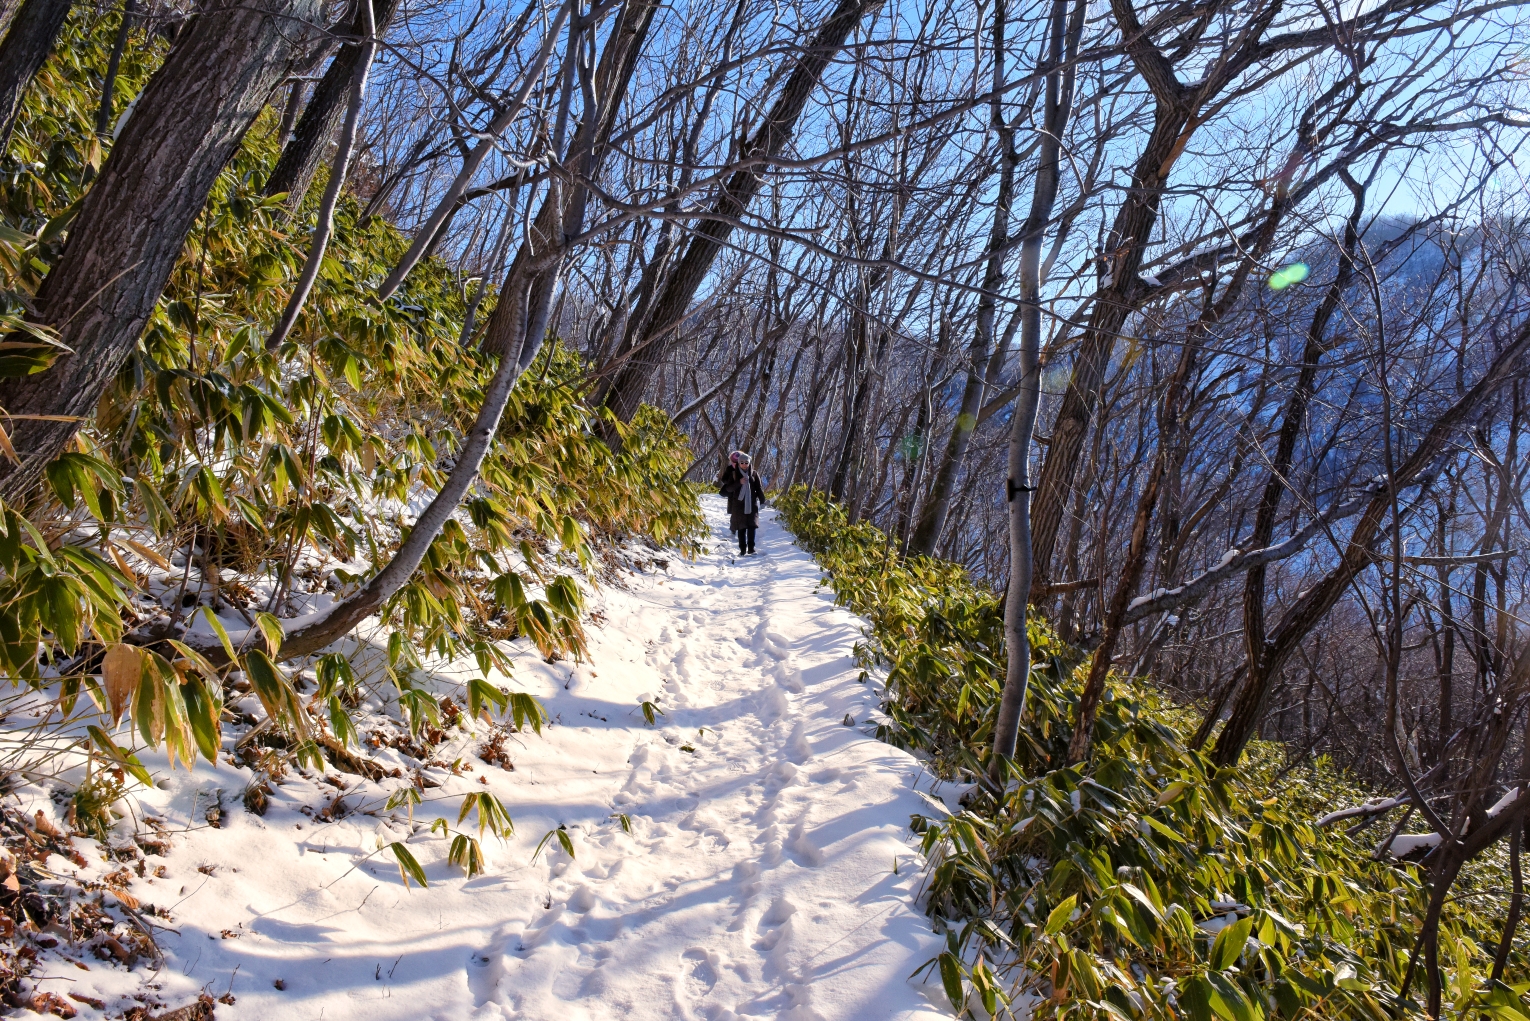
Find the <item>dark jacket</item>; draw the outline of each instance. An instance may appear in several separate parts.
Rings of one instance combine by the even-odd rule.
[[[736,532],[741,528],[753,528],[758,526],[758,511],[764,500],[763,488],[758,472],[751,471],[748,476],[753,498],[751,513],[746,514],[744,508],[744,473],[735,465],[729,464],[718,477],[718,492],[728,498],[728,509],[730,516],[730,529]]]

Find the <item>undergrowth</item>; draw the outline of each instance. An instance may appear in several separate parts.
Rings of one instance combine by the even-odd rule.
[[[1312,825],[1340,797],[1361,793],[1323,765],[1281,777],[1279,748],[1257,744],[1238,770],[1218,769],[1186,744],[1186,718],[1147,687],[1117,677],[1100,710],[1092,757],[1082,766],[1065,766],[1083,657],[1035,622],[1030,635],[1037,657],[1011,781],[1002,795],[978,782],[957,815],[913,820],[930,864],[927,907],[949,945],[934,962],[955,1008],[971,1015],[1243,1021],[1423,1017],[1421,974],[1412,976],[1413,995],[1400,994],[1426,901],[1422,870],[1410,863],[1376,860],[1365,840]],[[886,671],[884,739],[921,755],[943,779],[976,781],[983,776],[1003,677],[1002,608],[996,595],[977,586],[958,565],[922,557],[901,558],[886,536],[817,493],[799,487],[775,500],[785,524],[817,559],[839,602],[870,621],[858,654],[866,671]],[[1530,1018],[1530,955],[1521,943],[1506,973],[1513,984],[1486,982],[1504,908],[1500,899],[1466,898],[1450,905],[1441,938],[1447,1011],[1454,1017]]]
[[[347,196],[317,283],[288,342],[268,352],[265,340],[301,268],[323,175],[296,216],[260,190],[279,153],[275,111],[267,109],[221,175],[137,347],[71,448],[46,470],[47,486],[25,505],[0,507],[0,669],[16,690],[4,703],[48,706],[25,731],[11,730],[0,749],[0,768],[33,782],[73,780],[71,819],[78,834],[106,837],[129,778],[151,784],[140,750],[163,749],[171,766],[232,755],[257,771],[253,791],[291,766],[384,775],[368,762],[380,741],[358,732],[358,712],[391,714],[409,732],[393,744],[427,760],[444,729],[486,718],[492,728],[540,726],[542,710],[530,696],[502,686],[513,670],[504,642],[525,637],[547,659],[584,654],[583,592],[634,538],[690,549],[704,528],[693,490],[682,478],[693,457],[683,436],[659,410],[643,408],[630,424],[601,420],[586,400],[587,371],[575,354],[553,340],[518,384],[477,483],[408,583],[380,609],[380,625],[311,662],[276,663],[285,620],[326,608],[385,565],[449,470],[496,363],[461,333],[469,296],[477,285],[438,259],[424,260],[389,301],[374,300],[376,285],[404,252],[409,238]],[[92,128],[117,17],[77,7],[53,56],[35,81],[0,166],[0,318],[9,332],[0,346],[0,374],[40,372],[58,352],[19,325],[49,268],[59,257],[78,204],[111,148]],[[165,55],[164,40],[139,31],[118,70],[117,110],[140,91]],[[192,628],[221,637],[228,662],[216,664],[177,639]],[[463,683],[445,681],[427,663],[470,658],[480,675]],[[480,833],[509,830],[488,793],[474,795]],[[470,874],[483,866],[477,838],[464,833],[451,858]],[[600,439],[602,429],[616,429],[625,440],[618,453]],[[394,854],[407,870],[412,860],[400,844]]]

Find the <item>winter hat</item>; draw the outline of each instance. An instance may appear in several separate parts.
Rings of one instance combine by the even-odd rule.
[[[751,463],[751,458],[747,451],[738,451],[733,455],[734,457],[735,463],[741,462],[746,463]]]
[[[730,464],[737,465],[741,457],[747,458],[747,454],[738,450],[736,450],[730,453],[729,458]]]

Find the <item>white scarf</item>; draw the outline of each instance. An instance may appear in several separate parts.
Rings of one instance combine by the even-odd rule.
[[[747,515],[754,513],[753,482],[752,472],[746,472],[741,469],[742,481],[742,487],[741,496],[743,504],[743,513]]]

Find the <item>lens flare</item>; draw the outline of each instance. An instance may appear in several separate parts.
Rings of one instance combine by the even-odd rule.
[[[1290,286],[1303,282],[1309,276],[1310,270],[1306,263],[1296,262],[1283,267],[1272,274],[1269,279],[1268,284],[1271,289],[1278,291],[1283,290]]]
[[[914,432],[902,438],[897,447],[897,451],[905,460],[913,460],[922,455],[924,444],[924,437]]]

